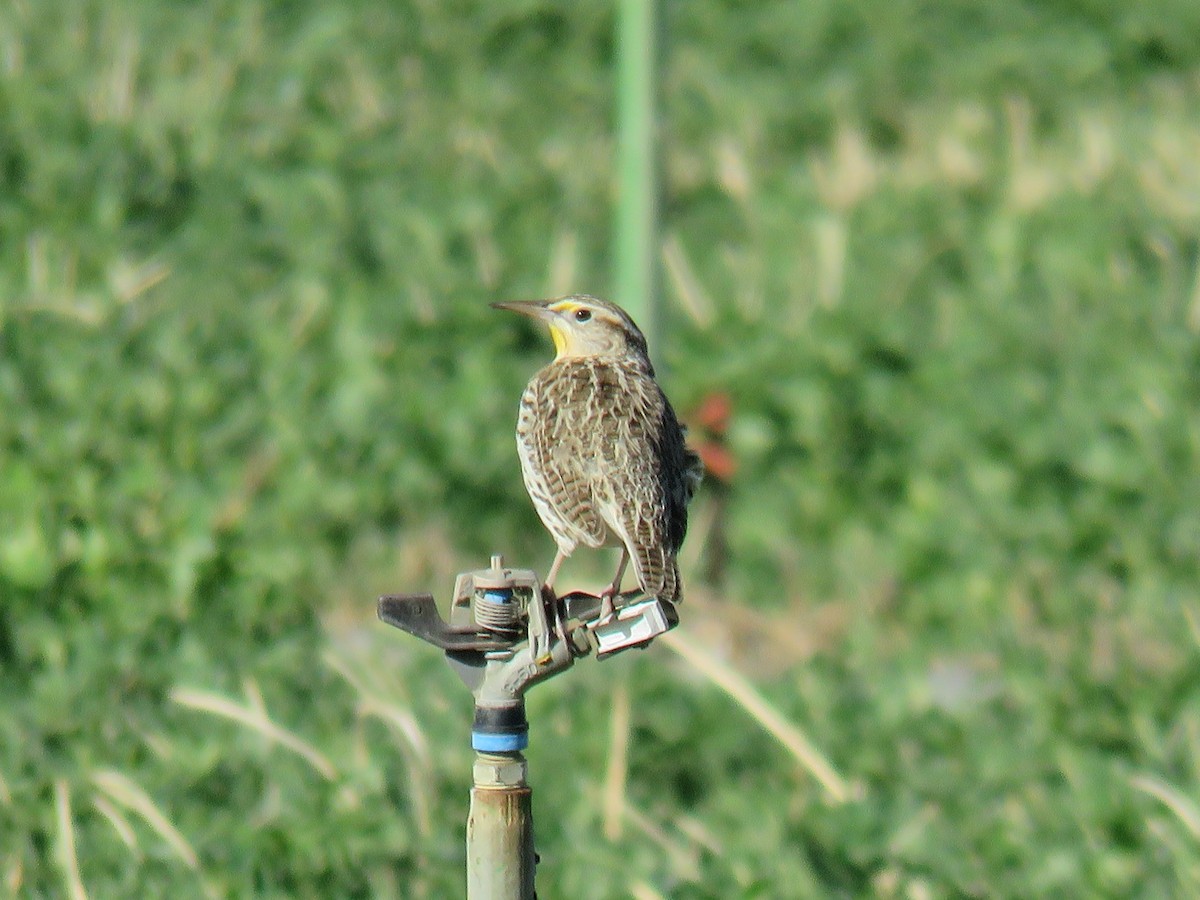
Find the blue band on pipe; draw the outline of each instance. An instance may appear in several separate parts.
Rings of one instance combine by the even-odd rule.
[[[473,731],[471,737],[472,749],[485,752],[506,752],[522,750],[528,747],[528,733],[484,733]]]
[[[499,590],[488,590],[483,593],[483,599],[494,604],[506,604],[512,601],[512,589],[501,589]]]

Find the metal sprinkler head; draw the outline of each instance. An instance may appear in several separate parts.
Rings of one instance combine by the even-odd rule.
[[[524,694],[530,687],[570,668],[576,659],[594,652],[600,659],[634,647],[643,647],[679,622],[674,606],[654,598],[629,593],[612,618],[601,622],[602,597],[577,591],[557,598],[545,592],[535,571],[505,567],[503,556],[493,555],[489,568],[458,574],[447,620],[442,619],[431,594],[390,595],[379,598],[380,619],[444,650],[449,662],[475,697],[476,713],[471,745],[478,751],[517,751],[527,746],[527,725],[524,714]]]
[[[533,848],[531,789],[527,782],[527,763],[521,751],[529,745],[524,695],[530,687],[570,668],[576,659],[594,652],[600,659],[634,647],[643,647],[679,622],[673,604],[634,592],[621,597],[614,614],[604,617],[603,597],[579,592],[557,597],[544,588],[533,570],[507,568],[502,557],[494,554],[489,568],[458,574],[447,620],[443,619],[431,594],[390,595],[379,598],[378,612],[381,620],[440,648],[475,698],[471,743],[476,752],[467,829],[467,900],[534,900],[534,873],[537,857]]]

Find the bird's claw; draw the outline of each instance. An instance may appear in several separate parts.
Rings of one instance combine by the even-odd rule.
[[[600,594],[601,602],[599,614],[593,626],[603,626],[614,620],[616,616],[615,598],[618,591],[611,589],[607,589]]]

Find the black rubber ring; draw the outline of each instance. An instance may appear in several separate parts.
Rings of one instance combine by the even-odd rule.
[[[501,706],[475,706],[472,732],[486,734],[524,734],[528,732],[528,722],[526,716],[524,700],[516,704]]]

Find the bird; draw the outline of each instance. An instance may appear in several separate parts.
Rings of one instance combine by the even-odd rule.
[[[600,623],[613,619],[624,573],[630,562],[643,594],[676,604],[682,597],[677,557],[687,530],[687,508],[703,475],[700,457],[686,446],[684,430],[657,381],[644,334],[618,304],[583,293],[554,299],[493,303],[495,308],[511,311],[547,323],[556,351],[555,359],[532,376],[520,400],[517,428],[517,445],[525,487],[541,520],[554,539],[558,550],[544,584],[549,596],[562,563],[580,545],[592,548],[621,546],[621,554],[613,580],[601,593]]]

